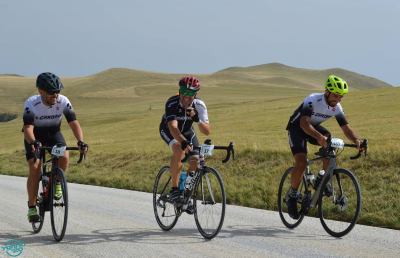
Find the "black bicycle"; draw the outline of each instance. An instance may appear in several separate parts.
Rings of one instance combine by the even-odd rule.
[[[293,167],[289,167],[283,175],[279,186],[278,195],[278,208],[280,217],[285,226],[292,229],[298,226],[310,209],[318,206],[318,216],[324,229],[331,235],[335,237],[342,237],[351,231],[355,225],[359,216],[361,208],[361,193],[359,184],[356,178],[352,172],[343,168],[337,168],[336,163],[336,159],[339,154],[337,151],[346,147],[357,147],[357,144],[346,144],[343,140],[336,138],[328,139],[328,148],[322,148],[316,153],[317,157],[307,161],[307,167],[298,190],[301,193],[298,199],[298,208],[301,216],[297,219],[293,219],[288,215],[286,203],[291,185],[289,174],[292,173]],[[325,158],[329,159],[329,164],[326,172],[323,176],[321,180],[314,180],[315,176],[310,170],[309,165],[317,161]],[[361,145],[362,148],[357,155],[350,159],[356,159],[360,157],[362,153],[367,154],[368,142],[365,138]]]
[[[177,204],[170,201],[169,196],[169,192],[172,186],[171,174],[169,166],[165,166],[160,169],[156,178],[153,189],[153,207],[156,220],[161,229],[167,231],[171,230],[176,224],[180,216],[185,212],[189,214],[194,214],[196,225],[202,236],[207,239],[212,239],[218,234],[222,227],[225,215],[226,197],[223,180],[220,174],[216,169],[206,166],[205,161],[205,157],[212,155],[213,150],[225,149],[227,153],[225,159],[221,162],[225,163],[230,159],[231,155],[234,159],[234,146],[232,142],[227,146],[217,146],[211,145],[211,140],[206,140],[205,143],[197,148],[200,152],[200,164],[198,169],[192,177],[193,186],[191,190],[186,189],[183,194],[183,201]]]
[[[36,205],[39,211],[39,221],[35,222],[32,222],[32,226],[34,233],[39,233],[43,225],[46,211],[50,211],[51,224],[53,236],[56,241],[61,241],[64,237],[67,225],[68,213],[68,198],[67,183],[64,175],[64,171],[58,166],[58,161],[60,157],[63,157],[66,150],[80,150],[79,147],[68,147],[61,145],[56,145],[52,147],[39,147],[36,156],[40,156],[41,162],[41,171],[39,189],[39,193]],[[56,184],[60,184],[62,192],[60,197],[60,193],[56,194]],[[51,155],[50,159],[46,161],[46,151],[50,151]],[[80,163],[84,158],[84,154],[80,152],[80,157],[77,163]]]

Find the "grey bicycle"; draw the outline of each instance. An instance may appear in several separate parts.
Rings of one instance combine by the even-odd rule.
[[[285,226],[292,229],[298,226],[310,209],[318,206],[318,216],[322,225],[326,232],[335,237],[341,237],[349,233],[355,225],[358,219],[361,208],[361,193],[359,184],[354,174],[350,171],[346,169],[337,167],[336,159],[339,154],[338,150],[348,147],[358,147],[354,144],[346,144],[343,140],[336,138],[330,138],[328,141],[328,148],[321,148],[316,154],[316,158],[307,161],[307,167],[298,190],[301,193],[298,199],[298,208],[301,216],[297,219],[293,219],[288,215],[286,203],[288,199],[288,192],[291,186],[289,175],[293,172],[293,167],[288,168],[283,175],[279,186],[278,195],[278,209],[281,220]],[[318,185],[314,179],[314,173],[310,170],[309,166],[315,162],[323,159],[329,159],[329,164],[326,172],[323,176]],[[365,138],[361,145],[361,149],[358,154],[350,159],[356,159],[360,157],[363,152],[366,156],[368,146],[368,142]]]

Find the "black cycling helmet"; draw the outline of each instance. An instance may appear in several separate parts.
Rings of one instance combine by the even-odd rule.
[[[36,82],[36,87],[44,90],[48,92],[57,92],[61,91],[62,88],[63,90],[63,85],[61,82],[60,78],[56,75],[52,73],[48,72],[44,73],[42,73],[38,75]]]

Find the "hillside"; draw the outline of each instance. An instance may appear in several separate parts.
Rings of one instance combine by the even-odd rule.
[[[287,133],[285,129],[288,118],[308,93],[323,91],[324,73],[335,71],[346,79],[350,78],[350,92],[342,101],[348,120],[359,135],[368,139],[370,146],[368,156],[355,161],[348,159],[356,150],[345,149],[338,162],[340,166],[354,170],[361,186],[363,201],[360,223],[400,229],[400,187],[400,168],[400,136],[398,132],[400,111],[400,88],[391,87],[376,79],[367,80],[372,84],[366,84],[366,76],[339,69],[321,71],[295,68],[277,64],[269,64],[244,68],[229,68],[212,74],[198,75],[203,85],[199,95],[206,102],[212,127],[211,137],[216,144],[223,145],[231,141],[235,142],[236,160],[225,164],[221,164],[222,153],[217,153],[207,163],[219,169],[224,178],[228,203],[265,209],[276,210],[276,194],[282,172],[294,162],[288,146]],[[70,167],[67,173],[68,181],[144,191],[151,191],[155,175],[159,168],[169,162],[170,150],[159,137],[158,127],[166,99],[177,92],[177,80],[183,75],[155,73],[127,69],[115,68],[90,76],[74,78],[62,78],[65,88],[63,92],[71,100],[84,131],[85,139],[91,147],[88,158],[83,165],[75,165],[76,155],[72,154]],[[36,93],[34,77],[0,76],[0,112],[7,121],[17,115],[16,119],[6,122],[0,122],[0,173],[25,176],[27,172],[21,134],[23,101],[29,96]],[[331,120],[324,124],[336,137],[345,138],[335,120]],[[64,120],[63,133],[68,144],[75,145],[76,141]],[[310,156],[317,149],[310,146]],[[200,141],[204,140],[205,136],[200,136]],[[319,167],[312,167],[314,172]]]

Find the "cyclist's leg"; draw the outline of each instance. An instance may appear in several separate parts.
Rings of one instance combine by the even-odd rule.
[[[59,131],[52,135],[50,140],[49,141],[49,146],[53,146],[56,144],[61,144],[65,146],[66,146],[66,142],[61,132]],[[68,168],[69,162],[69,153],[70,152],[66,151],[63,157],[60,158],[58,163],[60,167],[65,173]]]
[[[40,159],[37,159],[35,163],[34,158],[34,153],[33,153],[30,145],[25,141],[24,142],[25,147],[27,163],[28,163],[29,173],[27,181],[28,201],[28,205],[31,206],[35,206],[36,204],[37,194],[39,185],[40,173]]]
[[[32,151],[31,145],[24,141],[26,155],[26,159],[28,164],[29,172],[27,180],[28,205],[29,210],[28,211],[28,219],[31,223],[31,221],[38,221],[39,217],[36,210],[36,203],[39,185],[40,173],[40,159],[34,160],[34,154]]]
[[[181,161],[184,157],[185,153],[181,148],[180,144],[173,138],[168,129],[160,127],[160,135],[164,142],[166,142],[170,147],[173,153],[170,162],[170,168],[172,183],[172,187],[170,195],[170,199],[174,202],[180,199],[180,194],[178,186],[179,182],[179,178],[182,167],[183,166]]]
[[[288,130],[289,143],[291,151],[295,160],[293,171],[291,177],[291,184],[293,189],[297,189],[301,182],[303,174],[306,168],[307,164],[307,137],[305,133],[300,129],[292,128]]]
[[[331,133],[324,127],[320,125],[315,125],[314,127],[318,132],[327,137],[330,137],[331,135]],[[329,161],[330,160],[326,158],[322,160],[323,164],[323,169],[326,171],[328,167]],[[309,137],[308,140],[308,142],[314,145],[319,145],[317,141],[313,137]]]
[[[190,155],[189,160],[189,171],[194,172],[198,169],[199,165],[199,151],[197,150],[193,150],[188,154]],[[185,138],[191,143],[193,147],[197,147],[199,146],[199,142],[193,128],[188,133],[184,134]]]
[[[297,205],[300,194],[298,191],[298,188],[301,182],[303,174],[306,168],[307,164],[307,147],[306,134],[300,129],[292,128],[288,130],[289,143],[295,162],[293,170],[291,174],[291,187],[287,195],[286,204],[288,208],[288,212],[290,217],[294,219],[299,219],[300,216]]]

